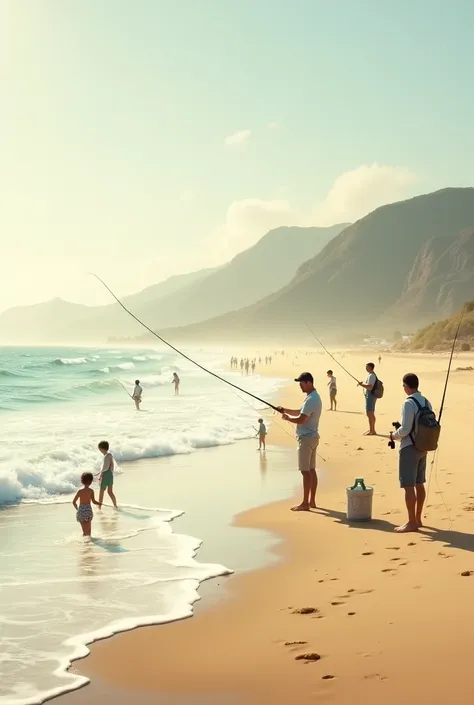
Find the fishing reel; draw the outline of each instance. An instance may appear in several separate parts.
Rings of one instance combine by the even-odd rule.
[[[391,438],[388,443],[388,447],[392,449],[393,451],[395,448],[395,443]],[[392,425],[397,431],[399,427],[400,429],[401,424],[400,423],[396,421],[397,422],[392,422]]]

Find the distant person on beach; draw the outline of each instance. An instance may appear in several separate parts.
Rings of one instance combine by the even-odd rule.
[[[365,408],[369,423],[369,431],[363,435],[376,435],[375,424],[376,420],[375,413],[376,398],[373,393],[374,386],[377,381],[377,377],[374,371],[375,369],[375,363],[369,362],[366,366],[366,370],[368,374],[365,384],[359,381],[359,386],[365,389]]]
[[[180,379],[177,373],[175,371],[173,374],[173,378],[172,383],[174,384],[175,392],[175,396],[179,395]]]
[[[337,411],[337,386],[336,379],[333,374],[333,370],[328,370],[327,375],[329,378],[328,386],[329,390],[330,404],[330,411]]]
[[[426,468],[427,452],[419,450],[415,447],[415,439],[417,431],[417,418],[420,411],[425,407],[432,411],[431,403],[419,392],[419,380],[416,374],[408,373],[403,378],[403,389],[408,398],[403,401],[400,425],[396,431],[390,433],[390,441],[401,441],[399,455],[399,474],[400,486],[405,492],[405,501],[408,513],[408,521],[394,530],[400,533],[417,531],[422,525],[422,512],[426,494],[424,485],[426,481]]]
[[[314,386],[314,380],[312,374],[308,372],[304,372],[294,381],[299,382],[301,391],[307,395],[305,400],[300,410],[294,410],[278,407],[283,419],[295,424],[298,448],[298,470],[302,473],[303,485],[303,499],[300,505],[293,507],[291,511],[308,511],[312,508],[316,508],[316,494],[318,483],[316,468],[316,452],[319,442],[319,423],[322,407],[321,399]]]
[[[99,501],[96,501],[94,492],[90,486],[93,481],[93,477],[92,473],[83,473],[81,477],[82,489],[78,490],[72,502],[76,511],[76,518],[82,527],[83,536],[91,536],[91,526],[93,518],[92,504],[99,505]]]
[[[382,358],[379,354],[378,359],[378,360],[379,366],[382,360]]]
[[[265,450],[266,448],[266,435],[267,433],[266,426],[262,418],[259,418],[258,421],[259,426],[258,429],[258,433],[257,433],[259,440],[259,445],[258,450]]]
[[[100,509],[102,507],[104,494],[106,490],[115,508],[117,508],[117,504],[115,495],[113,491],[115,465],[115,461],[113,456],[109,449],[109,443],[106,441],[102,441],[98,444],[98,448],[104,457],[103,463],[99,478],[100,486],[99,500],[98,504]]]
[[[252,360],[251,366],[252,374],[255,374],[255,367],[256,365],[255,360]]]
[[[135,404],[137,410],[140,410],[140,406],[142,399],[142,393],[143,391],[141,386],[139,380],[135,380],[135,387],[133,392],[132,399],[134,400]]]
[[[250,374],[249,373],[249,367],[250,363],[248,357],[245,362],[245,367],[246,375]]]
[[[244,366],[244,361],[242,357],[240,361],[240,366],[241,374],[243,374]]]

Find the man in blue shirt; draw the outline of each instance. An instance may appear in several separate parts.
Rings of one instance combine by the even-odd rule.
[[[308,372],[304,372],[294,381],[299,382],[301,390],[307,395],[300,410],[292,410],[281,407],[277,408],[283,415],[283,419],[295,424],[298,448],[298,470],[302,473],[303,483],[303,500],[300,505],[293,507],[291,511],[308,511],[312,508],[317,508],[315,499],[318,482],[316,470],[316,452],[319,441],[319,423],[322,407],[321,399],[314,386],[314,380],[312,374]]]

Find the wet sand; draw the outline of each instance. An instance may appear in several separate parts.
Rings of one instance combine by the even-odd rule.
[[[453,371],[447,397],[440,446],[429,476],[425,526],[419,533],[398,535],[392,529],[405,520],[404,496],[398,486],[397,453],[387,448],[387,438],[362,436],[367,427],[361,391],[341,370],[337,370],[339,412],[323,412],[319,452],[325,459],[317,512],[290,513],[291,499],[260,507],[238,516],[237,525],[267,530],[285,538],[277,549],[283,560],[261,570],[233,576],[227,581],[228,600],[217,600],[188,620],[163,626],[140,629],[94,645],[90,657],[74,665],[92,679],[91,686],[66,697],[79,703],[98,703],[120,691],[140,703],[190,704],[203,702],[288,703],[296,697],[300,703],[326,702],[344,705],[358,701],[371,705],[397,705],[408,698],[425,705],[464,699],[472,683],[471,669],[474,562],[474,487],[469,425],[474,413],[474,374]],[[385,356],[377,372],[386,385],[385,398],[377,403],[378,433],[387,435],[399,414],[403,395],[400,377],[409,370],[420,374],[421,389],[438,408],[444,383],[447,357]],[[345,519],[345,487],[361,476],[374,488],[373,522],[350,526]],[[327,357],[296,355],[274,364],[270,372],[290,378],[305,368],[313,371],[326,408],[325,370],[330,366]],[[364,377],[365,355],[347,355],[342,362],[357,376]],[[286,425],[277,419],[281,429],[271,428],[269,442],[293,445]],[[297,408],[302,399],[297,385],[291,385],[282,396],[283,405]],[[472,365],[472,357],[466,356],[454,362],[454,367]],[[307,654],[319,654],[320,660],[304,659]],[[272,473],[271,457],[266,472]]]

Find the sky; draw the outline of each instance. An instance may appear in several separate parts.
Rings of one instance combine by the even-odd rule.
[[[474,5],[465,0],[182,0],[0,0],[0,310],[59,297],[88,305],[108,303],[110,298],[87,273],[94,271],[121,295],[135,292],[168,276],[222,263],[255,242],[271,228],[283,225],[325,225],[356,220],[380,205],[445,187],[473,185],[474,129],[474,92],[472,88]]]

